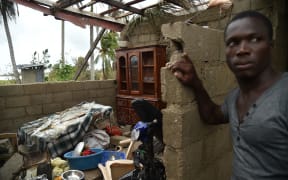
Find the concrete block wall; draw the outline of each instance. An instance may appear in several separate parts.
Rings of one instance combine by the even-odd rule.
[[[163,110],[163,125],[164,141],[166,144],[164,155],[164,161],[168,180],[189,180],[193,179],[198,180],[226,180],[230,179],[231,172],[232,152],[229,125],[212,126],[203,123],[199,116],[197,104],[192,90],[182,85],[172,74],[167,68],[161,68],[161,78],[162,98],[167,104],[167,108]],[[165,38],[182,43],[183,51],[187,52],[193,62],[200,77],[205,87],[212,98],[215,102],[222,103],[227,93],[236,86],[235,78],[228,68],[225,63],[224,50],[219,47],[224,46],[223,41],[223,32],[218,30],[206,28],[200,26],[179,22],[162,25],[162,33]],[[172,51],[170,61],[175,61],[179,59],[180,55],[180,51]]]
[[[277,70],[282,71],[288,71],[288,53],[286,49],[288,45],[287,36],[288,25],[286,21],[288,17],[287,6],[288,8],[288,2],[284,0],[233,0],[233,8],[224,14],[224,15],[212,9],[207,12],[200,13],[200,18],[194,19],[194,23],[206,25],[212,28],[224,29],[226,25],[233,16],[238,13],[245,10],[255,10],[266,15],[272,22],[274,31],[274,55],[272,64]],[[218,20],[205,18],[207,16],[211,16],[211,14],[214,14],[214,17],[219,17]]]
[[[115,80],[108,80],[104,81],[71,81],[65,82],[45,83],[41,83],[17,85],[12,85],[0,86],[0,133],[5,132],[16,132],[19,127],[24,123],[37,119],[46,115],[61,111],[67,108],[71,107],[84,101],[92,102],[112,106],[115,110],[116,85]]]

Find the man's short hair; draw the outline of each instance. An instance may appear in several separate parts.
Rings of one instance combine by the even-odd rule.
[[[254,18],[260,19],[259,20],[263,23],[267,30],[269,39],[272,40],[273,38],[273,29],[271,21],[264,15],[256,11],[248,10],[246,11],[241,12],[237,14],[236,14],[226,26],[224,30],[224,39],[226,36],[226,32],[229,25],[233,22],[240,19],[249,17]]]

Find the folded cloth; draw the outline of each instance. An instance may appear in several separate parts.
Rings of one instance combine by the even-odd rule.
[[[19,128],[17,133],[18,139],[18,143],[24,145],[34,151],[44,151],[48,150],[51,157],[61,156],[62,154],[75,147],[82,139],[88,130],[92,121],[100,121],[112,118],[112,107],[94,103],[94,102],[84,102],[63,111],[23,124],[23,126]]]

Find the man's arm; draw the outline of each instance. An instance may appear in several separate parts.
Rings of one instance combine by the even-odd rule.
[[[171,64],[168,63],[168,67],[172,72],[177,79],[184,85],[193,89],[198,106],[199,112],[201,117],[204,121],[205,122],[209,124],[219,124],[228,123],[228,119],[225,119],[224,115],[221,110],[221,106],[218,105],[213,102],[207,92],[197,74],[194,66],[187,54],[183,54],[181,59]]]

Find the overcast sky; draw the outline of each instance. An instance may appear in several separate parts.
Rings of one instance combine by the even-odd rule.
[[[29,64],[32,59],[33,54],[36,50],[41,55],[43,50],[48,49],[50,56],[50,63],[55,64],[61,57],[61,21],[56,19],[52,16],[45,16],[39,11],[20,5],[19,6],[19,17],[17,17],[16,22],[12,21],[9,22],[10,31],[12,38],[14,48],[14,52],[17,64]],[[85,57],[85,56],[89,49],[89,25],[84,29],[69,22],[65,22],[65,56],[68,61],[72,62],[71,59],[81,56]],[[0,28],[0,50],[1,54],[0,67],[0,75],[7,71],[8,67],[11,67],[11,63],[8,45],[3,23],[1,21]]]

